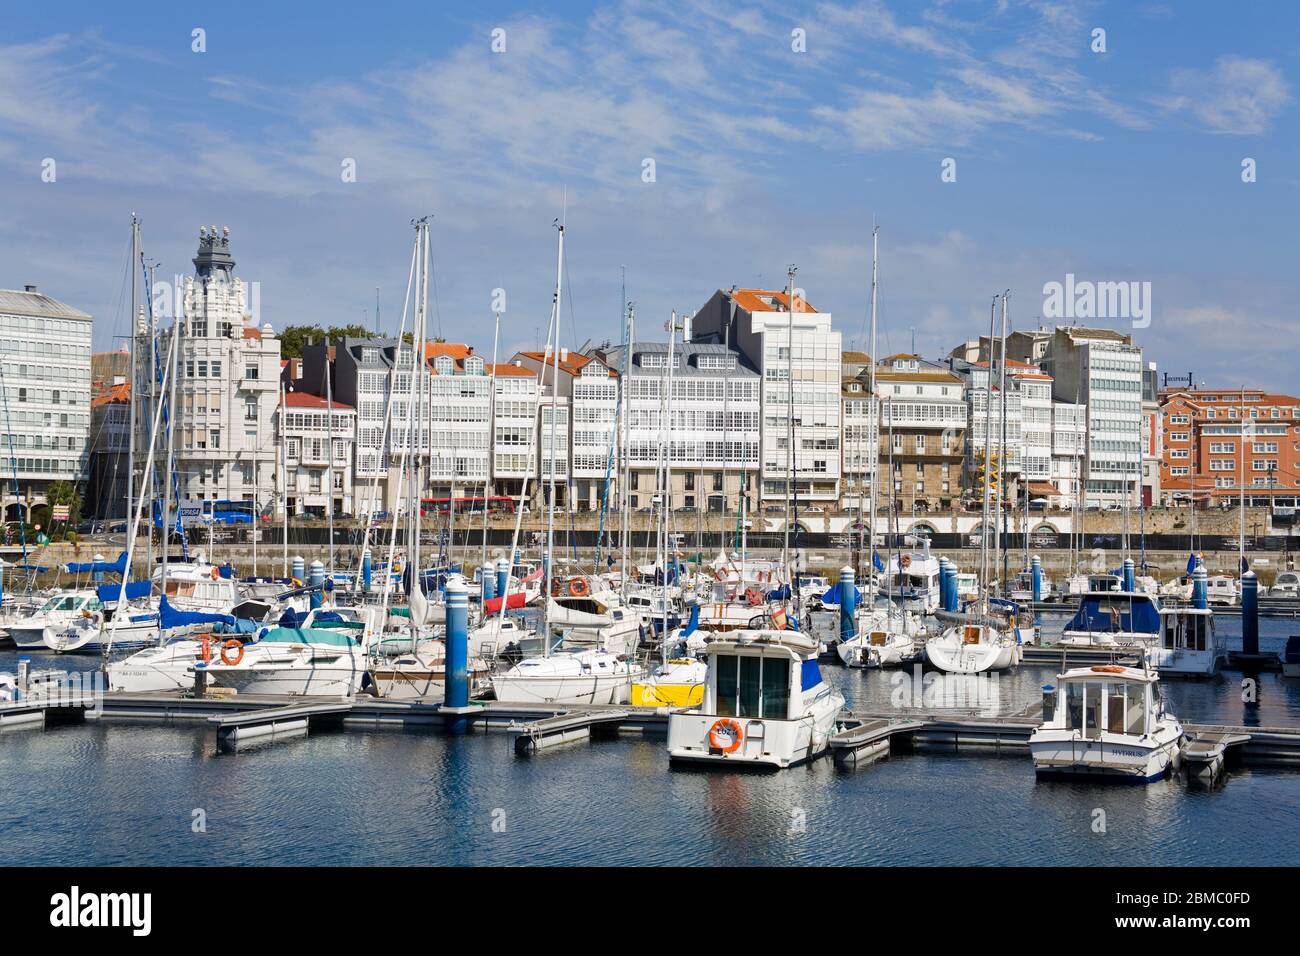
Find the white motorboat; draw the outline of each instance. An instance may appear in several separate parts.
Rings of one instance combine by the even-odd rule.
[[[1009,585],[1007,595],[1010,600],[1020,603],[1033,602],[1033,575],[1032,570],[1025,570],[1017,573]],[[1050,601],[1056,599],[1051,582],[1045,572],[1040,572],[1040,601]]]
[[[246,645],[235,654],[233,662],[221,659],[214,660],[207,668],[210,679],[218,686],[233,688],[240,694],[270,694],[304,696],[351,696],[361,689],[367,668],[364,640],[349,629],[326,627],[289,628],[276,626],[264,628],[258,633],[257,640]]]
[[[1229,606],[1236,606],[1240,599],[1240,591],[1237,580],[1226,575],[1215,575],[1207,578],[1207,600],[1210,605]]]
[[[898,603],[905,609],[920,614],[931,614],[940,608],[939,582],[939,560],[930,555],[928,540],[924,540],[922,550],[891,556],[887,565],[880,593]]]
[[[1180,721],[1170,712],[1158,690],[1158,677],[1155,671],[1112,665],[1071,669],[1058,677],[1058,687],[1044,689],[1044,721],[1031,735],[1029,745],[1036,772],[1042,776],[1089,776],[1147,783],[1179,769],[1185,737]]]
[[[811,636],[794,630],[758,629],[714,634],[706,640],[708,662],[703,701],[698,708],[675,711],[669,714],[668,749],[672,761],[710,763],[785,768],[813,758],[825,751],[845,698],[823,679],[817,661],[819,642]]]
[[[183,611],[227,614],[247,596],[244,588],[230,576],[223,576],[220,568],[207,562],[200,552],[193,560],[184,562],[169,562],[166,567],[166,584],[164,589],[162,580],[164,568],[160,565],[154,571],[152,580],[158,593],[165,593],[172,606]]]
[[[642,628],[639,614],[625,606],[619,593],[608,590],[592,590],[587,578],[573,578],[566,582],[556,579],[553,584],[549,610],[549,620],[552,627],[564,629],[566,643],[573,647],[598,647],[613,654],[629,654],[635,652],[640,642]]]
[[[645,674],[643,668],[629,657],[595,649],[585,648],[566,651],[560,650],[550,655],[526,658],[507,670],[492,677],[492,687],[497,700],[510,703],[611,704],[628,703],[631,685]]]
[[[187,689],[194,685],[194,665],[200,662],[209,663],[220,655],[228,641],[240,642],[236,635],[217,634],[203,637],[178,637],[160,646],[148,647],[120,660],[109,663],[105,669],[109,690],[135,693]]]
[[[1159,643],[1147,648],[1147,662],[1163,676],[1172,674],[1181,676],[1202,677],[1212,676],[1226,658],[1226,649],[1217,642],[1213,611],[1208,608],[1178,607],[1160,609],[1161,630]]]
[[[137,650],[158,644],[160,637],[158,612],[148,607],[128,603],[123,609],[105,603],[97,610],[75,618],[60,630],[47,629],[44,647],[57,653],[101,654],[111,649],[124,651]],[[125,616],[114,625],[113,619],[120,614]]]
[[[1268,593],[1270,597],[1295,599],[1300,597],[1300,573],[1295,571],[1287,570],[1278,573],[1273,584],[1269,589]]]
[[[441,640],[421,641],[417,650],[375,664],[371,672],[378,696],[393,699],[413,699],[432,698],[441,701],[445,693],[446,674],[445,669],[445,643]],[[490,672],[488,664],[483,659],[470,656],[467,669],[471,689],[484,684]]]
[[[1004,670],[1019,662],[1021,649],[1014,631],[986,619],[951,626],[938,636],[930,639],[925,643],[925,657],[935,667],[947,673],[972,674]]]
[[[89,617],[102,610],[102,604],[95,590],[85,589],[71,592],[56,593],[47,600],[33,616],[12,621],[7,627],[9,635],[19,650],[47,649],[47,639],[69,627],[74,621]]]

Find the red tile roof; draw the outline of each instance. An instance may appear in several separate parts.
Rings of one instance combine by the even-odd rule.
[[[728,293],[740,307],[751,313],[760,312],[789,311],[789,300],[785,290],[766,290],[753,288],[736,289]],[[814,313],[818,311],[808,303],[806,299],[796,297],[795,311]],[[775,300],[776,306],[769,304],[768,299]]]
[[[118,403],[129,403],[131,394],[129,382],[106,387],[93,397],[91,403],[91,408],[101,407],[107,404]]]
[[[303,408],[324,410],[327,406],[327,401],[322,397],[303,392],[293,391],[285,393],[285,408]],[[337,410],[352,410],[353,406],[335,401],[328,405]]]

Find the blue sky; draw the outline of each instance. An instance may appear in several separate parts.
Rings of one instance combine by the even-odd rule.
[[[199,224],[229,225],[240,278],[260,282],[262,321],[285,324],[371,321],[378,286],[386,327],[394,329],[405,289],[413,216],[432,213],[440,331],[491,351],[491,290],[507,289],[502,352],[533,345],[545,332],[554,267],[554,220],[567,202],[566,345],[617,337],[622,266],[642,330],[656,330],[671,309],[694,310],[719,286],[781,283],[791,262],[812,304],[833,314],[848,343],[864,336],[873,218],[881,227],[881,353],[910,345],[933,357],[985,329],[990,295],[1010,287],[1015,327],[1037,326],[1047,281],[1151,281],[1153,322],[1135,334],[1160,367],[1222,386],[1249,383],[1294,393],[1296,273],[1292,239],[1300,203],[1295,87],[1300,58],[1300,14],[1288,3],[887,2],[742,5],[636,2],[395,7],[319,3],[297,13],[286,5],[137,3],[127,12],[75,1],[9,14],[0,44],[0,286],[31,284],[96,315],[99,348],[125,329],[123,282],[131,211],[141,215],[146,249],[165,276],[189,272]],[[206,29],[207,53],[190,52],[193,28]],[[43,158],[57,160],[57,182],[41,182]],[[356,159],[357,182],[341,182],[342,159]],[[1257,161],[1257,182],[1240,181],[1244,157]],[[955,158],[957,181],[940,182],[940,164]],[[492,29],[505,29],[506,53],[491,52]],[[1093,29],[1106,30],[1106,53],[1091,51]],[[656,182],[641,182],[644,159],[655,159]],[[805,30],[806,53],[791,50],[793,29]]]

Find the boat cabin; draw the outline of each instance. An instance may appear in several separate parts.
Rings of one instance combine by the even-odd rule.
[[[1167,650],[1207,651],[1215,649],[1215,628],[1213,614],[1209,609],[1185,608],[1162,609],[1160,616],[1161,622],[1160,647]]]
[[[1081,731],[1083,738],[1099,738],[1103,732],[1140,737],[1148,733],[1153,700],[1154,673],[1117,665],[1104,665],[1071,670],[1058,677],[1059,685],[1054,694],[1044,694],[1044,723],[1053,727]]]
[[[817,648],[815,640],[796,631],[744,630],[732,632],[725,637],[707,642],[708,670],[702,712],[721,717],[757,720],[798,720],[804,715],[803,692],[824,682],[816,659]]]

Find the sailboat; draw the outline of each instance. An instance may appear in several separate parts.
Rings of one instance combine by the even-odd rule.
[[[927,641],[925,647],[925,656],[933,666],[947,673],[972,674],[1002,670],[1019,663],[1022,655],[1018,632],[1010,624],[1009,620],[993,612],[993,603],[989,595],[991,570],[989,557],[990,482],[984,481],[981,527],[981,578],[984,588],[975,613],[968,614],[965,620],[947,628],[942,634]],[[996,296],[990,315],[989,375],[986,394],[992,395],[993,354],[996,306]],[[1002,351],[1001,362],[1005,376],[1005,346],[1007,299],[1005,293],[1002,297]],[[991,461],[991,422],[986,414],[984,460]],[[1000,453],[997,460],[1005,462],[1005,453]],[[992,409],[990,400],[985,409]]]
[[[557,222],[558,240],[556,282],[541,375],[543,387],[547,363],[552,363],[549,447],[546,548],[544,565],[547,597],[542,620],[543,653],[539,656],[527,657],[491,678],[493,693],[499,701],[524,703],[607,704],[628,702],[631,684],[643,675],[643,668],[628,656],[602,649],[599,645],[574,649],[553,646],[555,601],[550,598],[555,567],[554,538],[554,518],[556,499],[556,412],[558,404],[560,314],[563,286],[565,225]],[[539,421],[544,421],[545,401],[538,406]],[[541,453],[536,456],[539,476],[541,472]]]

